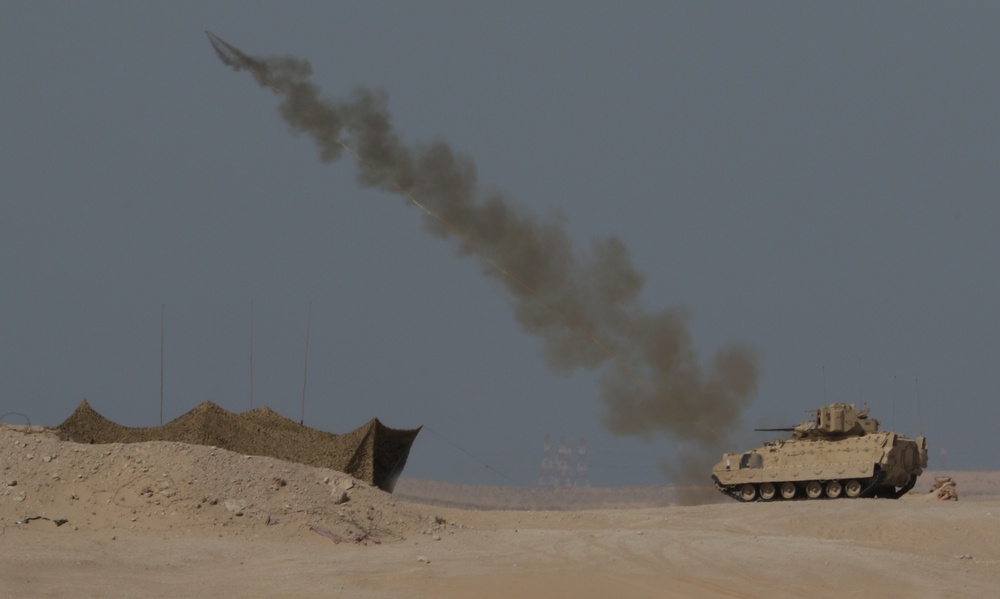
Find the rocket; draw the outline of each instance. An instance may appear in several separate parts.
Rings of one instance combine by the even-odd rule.
[[[221,61],[228,66],[236,67],[239,63],[239,59],[241,52],[237,49],[212,33],[206,30],[205,33]]]
[[[250,71],[261,86],[270,88],[278,94],[284,93],[270,82],[270,69],[266,62],[249,56],[231,44],[206,30],[205,33],[218,57],[223,63],[237,71],[245,69]]]

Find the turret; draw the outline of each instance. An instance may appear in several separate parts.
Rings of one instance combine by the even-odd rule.
[[[859,436],[878,431],[879,421],[868,417],[868,407],[858,411],[853,404],[838,403],[816,409],[816,418],[805,421],[794,427],[753,429],[757,431],[783,431],[792,432],[796,438]]]

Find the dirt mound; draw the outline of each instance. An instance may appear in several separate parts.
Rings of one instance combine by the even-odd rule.
[[[156,441],[177,442],[218,447],[242,454],[270,457],[340,471],[390,492],[404,467],[412,444],[420,429],[403,430],[389,428],[376,419],[349,433],[336,435],[301,425],[265,407],[238,414],[230,412],[208,401],[163,426],[140,428],[125,427],[102,416],[84,399],[73,414],[56,428],[65,440],[88,444],[133,443]]]
[[[54,429],[0,425],[0,530],[14,525],[54,531],[110,531],[114,534],[211,529],[224,536],[269,535],[301,537],[319,531],[349,542],[381,542],[399,539],[427,525],[428,516],[399,504],[390,494],[336,470],[303,465],[268,457],[236,453],[217,447],[158,441],[88,445],[63,441]]]

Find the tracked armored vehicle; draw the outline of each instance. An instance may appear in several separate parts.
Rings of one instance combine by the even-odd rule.
[[[868,417],[868,409],[857,410],[853,404],[837,403],[816,410],[816,417],[794,427],[756,430],[793,432],[792,438],[768,442],[758,448],[742,453],[725,453],[721,462],[713,468],[713,480],[720,491],[742,501],[763,501],[801,499],[876,497],[898,498],[913,488],[918,477],[927,466],[927,444],[923,435],[914,440],[899,434],[879,430],[879,421]]]

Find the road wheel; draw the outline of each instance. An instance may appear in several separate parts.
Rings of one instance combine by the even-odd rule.
[[[782,498],[787,499],[791,499],[795,497],[797,490],[795,484],[791,482],[783,482],[780,487],[780,491]]]
[[[840,497],[843,489],[843,485],[838,481],[834,480],[828,482],[825,489],[827,497],[831,498],[831,499]]]
[[[761,499],[765,501],[769,501],[773,499],[776,495],[777,491],[773,483],[763,483],[760,487],[759,491]]]
[[[747,483],[741,487],[739,492],[741,500],[746,502],[753,501],[757,495],[757,491],[755,486],[751,483]]]
[[[821,483],[817,481],[809,481],[806,485],[806,494],[810,499],[814,499],[818,498],[822,495],[823,491],[823,487]]]
[[[844,490],[847,497],[851,498],[855,498],[860,496],[862,492],[863,488],[860,482],[856,479],[852,479],[847,482],[844,486]]]

